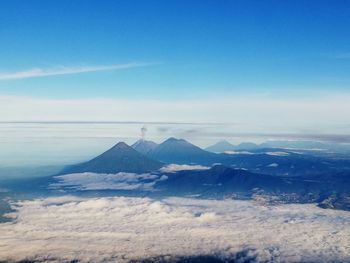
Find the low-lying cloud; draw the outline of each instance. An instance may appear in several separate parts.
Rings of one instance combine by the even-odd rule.
[[[223,200],[204,200],[181,198],[170,198],[159,201],[146,198],[134,198],[118,197],[89,199],[66,196],[65,197],[41,199],[20,202],[12,205],[16,212],[7,215],[13,218],[13,222],[0,224],[0,260],[64,261],[99,262],[105,261],[126,262],[136,259],[152,258],[167,255],[166,257],[183,256],[211,255],[223,258],[234,257],[240,251],[248,250],[256,262],[348,262],[350,258],[350,213],[344,211],[324,210],[311,204],[303,205],[292,204],[268,207],[259,205],[251,201]]]
[[[199,165],[188,165],[170,164],[166,166],[165,166],[160,169],[161,172],[168,173],[172,173],[184,170],[205,170],[210,169],[210,167]]]
[[[51,189],[66,187],[77,190],[139,190],[152,191],[155,184],[159,181],[165,180],[168,178],[164,175],[158,175],[147,173],[142,174],[130,173],[121,172],[116,174],[112,174],[96,173],[87,172],[83,173],[78,173],[62,175],[54,177],[59,181],[50,185]]]

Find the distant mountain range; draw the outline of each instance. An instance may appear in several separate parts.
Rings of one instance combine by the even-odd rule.
[[[225,151],[225,153],[216,153],[204,150],[199,147],[194,145],[183,139],[169,138],[159,145],[151,141],[140,140],[135,143],[131,147],[126,144],[121,142],[99,156],[87,162],[67,167],[61,173],[91,172],[106,173],[126,172],[143,173],[157,170],[166,164],[194,164],[208,166],[219,164],[241,169],[247,169],[252,172],[283,176],[303,176],[320,174],[350,170],[350,161],[348,160],[325,158],[308,154],[303,154],[290,150],[275,148],[270,148],[252,149],[257,145],[250,143],[244,143],[238,147],[250,148],[249,152],[236,150],[237,151]],[[223,141],[216,145],[226,149],[232,144]]]
[[[87,172],[102,174],[116,174],[123,172],[139,174],[146,173],[152,173],[156,181],[147,182],[154,186],[156,193],[170,195],[196,195],[221,198],[235,195],[252,196],[258,194],[276,196],[284,202],[318,202],[325,207],[338,207],[342,209],[350,209],[350,158],[327,158],[305,154],[297,153],[291,150],[276,148],[270,148],[252,149],[254,144],[242,144],[245,148],[251,146],[251,150],[223,153],[215,153],[204,150],[182,139],[170,138],[159,144],[141,139],[131,146],[120,142],[105,152],[89,161],[67,167],[58,174],[82,173]],[[170,169],[159,169],[170,164],[174,164],[181,168],[174,171]],[[200,170],[187,168],[192,164],[207,166]],[[215,146],[228,149],[230,143],[222,142]]]
[[[257,144],[251,143],[242,143],[238,145],[234,145],[225,140],[221,140],[215,144],[204,149],[211,152],[220,153],[231,151],[242,150],[246,150],[257,149],[259,146]]]
[[[231,151],[253,150],[271,148],[275,148],[295,150],[314,151],[332,151],[340,153],[350,153],[350,145],[346,145],[326,143],[314,141],[308,141],[278,140],[274,141],[274,140],[264,142],[260,144],[257,144],[249,142],[244,142],[237,145],[234,145],[229,142],[224,140],[218,142],[213,145],[204,149],[211,152],[220,153]]]

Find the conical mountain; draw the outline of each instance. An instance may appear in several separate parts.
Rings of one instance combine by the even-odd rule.
[[[167,163],[188,164],[197,164],[210,165],[218,161],[218,157],[216,154],[206,151],[190,143],[183,139],[169,138],[147,154],[151,158],[163,162]]]
[[[123,142],[120,142],[114,146],[110,149],[98,156],[91,160],[87,162],[68,167],[61,173],[79,173],[84,172],[107,173],[130,172],[135,173],[142,173],[149,172],[157,170],[163,166],[161,162],[153,160],[137,151]]]
[[[206,148],[205,150],[212,152],[219,153],[228,152],[226,151],[245,150],[251,150],[259,148],[259,145],[255,144],[256,143],[246,142],[241,143],[238,145],[234,145],[225,140],[221,140],[215,144]]]
[[[133,148],[140,153],[145,154],[149,153],[151,150],[155,149],[158,145],[158,144],[152,141],[144,140],[145,139],[141,139],[137,141],[131,146]]]
[[[210,146],[205,149],[206,150],[212,152],[218,153],[222,153],[228,151],[233,151],[235,150],[235,146],[230,143],[229,142],[225,140],[222,140]]]
[[[260,146],[254,143],[248,142],[244,142],[242,143],[241,143],[234,148],[237,150],[252,150],[260,148]]]

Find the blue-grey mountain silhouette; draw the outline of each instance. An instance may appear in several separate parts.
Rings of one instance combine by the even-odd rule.
[[[215,163],[221,158],[214,153],[209,152],[202,149],[194,145],[183,139],[170,138],[165,141],[152,150],[146,155],[151,158],[165,163],[188,164],[195,164],[210,165]]]
[[[131,147],[138,151],[139,152],[143,154],[147,154],[148,153],[152,150],[156,148],[158,145],[158,144],[152,141],[141,139],[137,141],[131,146]]]
[[[226,140],[222,140],[204,149],[207,151],[208,151],[216,153],[222,153],[228,151],[233,151],[235,150],[235,146],[227,141]]]
[[[114,146],[110,149],[98,156],[87,162],[71,166],[65,169],[60,173],[78,173],[85,172],[106,173],[129,172],[138,173],[142,173],[149,172],[157,170],[163,166],[161,162],[153,160],[137,151],[123,142],[120,142]]]
[[[220,153],[231,151],[247,150],[251,150],[260,148],[259,145],[256,144],[251,142],[244,142],[237,145],[234,145],[225,140],[222,140],[204,149],[211,152]]]

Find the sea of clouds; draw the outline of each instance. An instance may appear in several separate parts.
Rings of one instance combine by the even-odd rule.
[[[24,260],[68,262],[75,260],[83,262],[123,262],[165,256],[169,259],[180,256],[211,255],[222,258],[231,258],[241,254],[241,260],[250,259],[254,262],[350,262],[350,212],[321,209],[312,204],[293,204],[274,206],[263,206],[251,201],[225,200],[209,200],[185,198],[170,198],[159,200],[147,198],[113,197],[86,198],[69,196],[22,201],[12,204],[14,212],[7,215],[14,221],[0,224],[0,260],[17,261]]]

